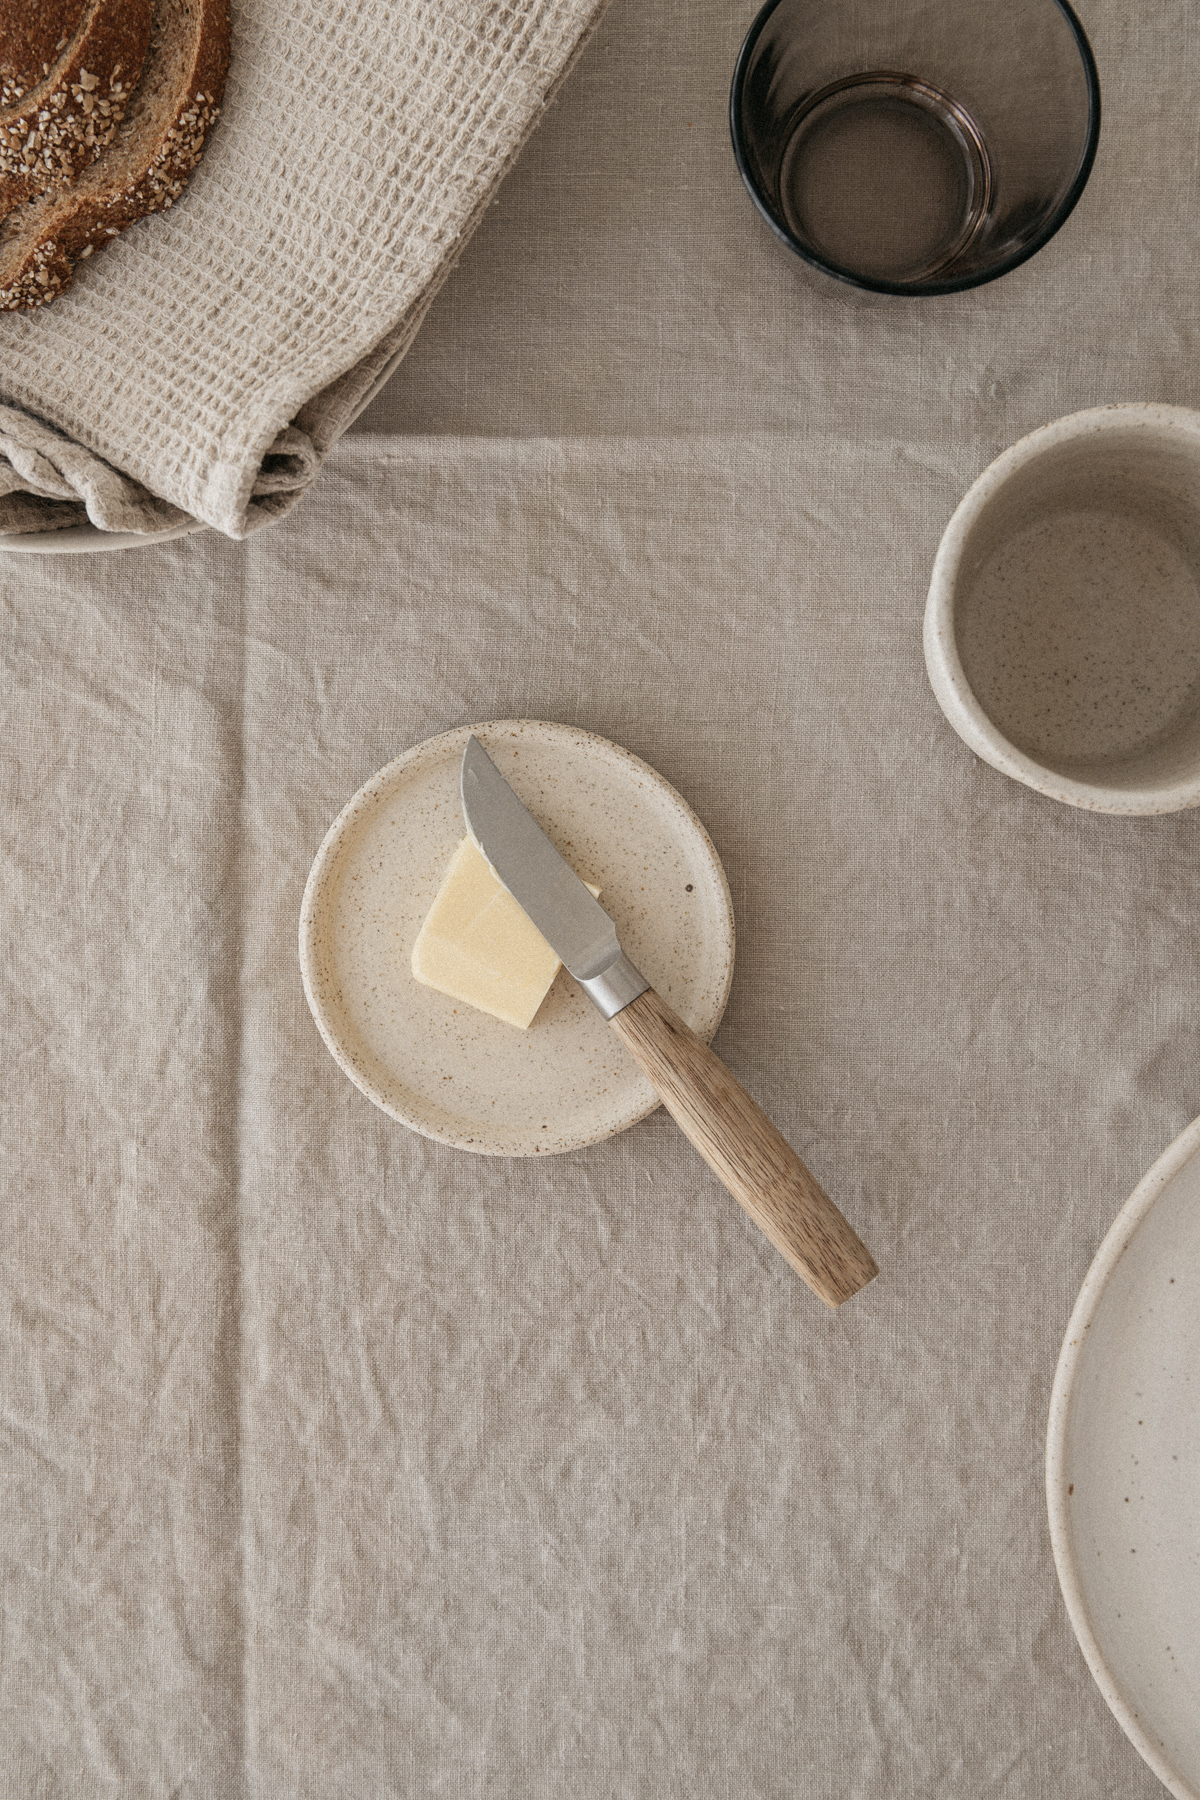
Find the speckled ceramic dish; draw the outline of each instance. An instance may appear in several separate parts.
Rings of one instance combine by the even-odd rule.
[[[306,995],[327,1046],[343,1070],[385,1112],[425,1135],[459,1148],[511,1157],[578,1149],[626,1128],[655,1109],[657,1098],[612,1031],[565,971],[561,971],[529,1031],[522,1031],[417,983],[410,971],[411,948],[464,829],[459,792],[461,755],[472,731],[578,873],[599,886],[626,953],[689,1025],[707,1042],[721,1021],[732,977],[735,932],[728,886],[717,854],[701,824],[674,789],[637,757],[583,730],[536,721],[500,721],[464,727],[419,744],[382,770],[351,800],[327,835],[309,875],[300,925],[300,955]]]
[[[1151,403],[1098,408],[1058,420],[1020,441],[983,472],[953,514],[935,560],[925,617],[925,656],[934,694],[954,729],[984,761],[1044,794],[1083,808],[1121,814],[1159,814],[1200,804],[1200,413]]]
[[[1098,1251],[1072,1315],[1053,1387],[1047,1446],[1047,1489],[1052,1543],[1060,1581],[1076,1636],[1103,1696],[1136,1747],[1177,1800],[1200,1800],[1200,1124],[1198,1119],[1173,1143],[1134,1191]]]

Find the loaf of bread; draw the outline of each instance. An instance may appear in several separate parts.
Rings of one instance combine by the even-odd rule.
[[[88,0],[77,12],[76,31],[58,51],[58,63],[47,65],[40,92],[63,70],[58,90],[78,103],[78,116],[63,107],[61,116],[102,122],[82,134],[82,156],[69,173],[58,157],[58,140],[41,151],[41,169],[25,177],[0,165],[4,178],[29,183],[0,224],[0,310],[25,310],[47,304],[70,284],[75,263],[94,254],[133,221],[171,206],[181,194],[219,112],[228,66],[230,31],[228,0],[153,0],[147,10],[144,60],[131,50],[128,72],[111,31],[106,36],[102,15],[129,21],[139,11],[141,0]],[[100,72],[72,48],[94,26],[93,44],[111,44],[106,90]],[[56,0],[40,9],[70,17],[76,0]],[[13,102],[27,120],[31,116],[33,89]],[[41,117],[50,109],[39,104],[37,118],[44,140],[51,121]],[[0,25],[17,1],[0,0]],[[131,41],[137,41],[133,23],[125,24]]]
[[[116,132],[143,65],[150,36],[152,0],[4,0],[0,7],[0,215],[48,187],[66,184],[101,154]]]

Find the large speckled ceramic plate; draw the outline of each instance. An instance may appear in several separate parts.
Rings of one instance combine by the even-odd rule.
[[[322,844],[309,878],[301,916],[300,954],[306,994],[325,1042],[342,1069],[382,1109],[419,1132],[456,1147],[500,1155],[546,1154],[581,1147],[623,1130],[654,1109],[656,1096],[613,1032],[564,970],[526,1033],[417,983],[410,971],[411,948],[456,846],[465,834],[459,791],[460,758],[473,731],[524,803],[581,875],[599,886],[624,950],[686,1022],[708,1042],[724,1012],[732,976],[735,931],[728,887],[717,853],[699,821],[673,788],[639,758],[585,731],[541,721],[501,721],[461,728],[424,742],[388,765],[349,802]]]
[[[1072,1315],[1054,1383],[1047,1445],[1047,1488],[1052,1540],[1059,1576],[1076,1636],[1105,1700],[1138,1750],[1177,1800],[1200,1800],[1200,1124],[1198,1119],[1172,1144],[1134,1191],[1097,1253]]]

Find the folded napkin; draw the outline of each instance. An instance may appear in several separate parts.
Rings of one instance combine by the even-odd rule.
[[[223,112],[183,199],[170,211],[133,226],[100,255],[79,265],[73,287],[46,309],[0,316],[0,534],[91,522],[107,530],[153,531],[191,517],[241,538],[288,509],[311,480],[325,455],[405,349],[495,188],[596,22],[601,0],[234,0],[232,61]]]

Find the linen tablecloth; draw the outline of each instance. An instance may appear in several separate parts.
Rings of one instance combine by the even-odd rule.
[[[938,536],[964,487],[1008,441],[1066,410],[1117,399],[1197,400],[1195,9],[1087,6],[1107,110],[1093,182],[1060,237],[1006,281],[956,299],[860,307],[811,283],[768,236],[741,192],[725,140],[724,89],[745,17],[618,0],[391,384],[294,514],[241,547],[212,535],[106,557],[0,559],[5,900],[0,1793],[15,1800],[85,1795],[292,1800],[408,1796],[687,1800],[1076,1800],[1161,1793],[1107,1711],[1072,1638],[1051,1562],[1040,1471],[1049,1382],[1072,1301],[1101,1236],[1139,1176],[1199,1107],[1194,815],[1114,820],[1057,806],[979,764],[944,723],[924,679],[919,618]],[[730,876],[740,941],[731,1001],[716,1043],[862,1232],[883,1268],[875,1285],[830,1316],[753,1230],[661,1113],[601,1146],[541,1163],[477,1159],[414,1136],[370,1106],[326,1054],[303,1000],[294,946],[303,880],[327,825],[356,786],[409,743],[462,722],[514,714],[572,721],[625,744],[672,780],[707,824]]]

